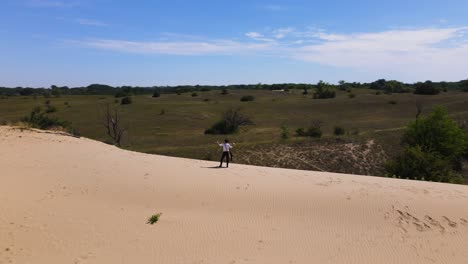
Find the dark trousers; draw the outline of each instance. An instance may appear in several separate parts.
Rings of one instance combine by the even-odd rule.
[[[228,168],[229,164],[230,154],[228,151],[224,151],[226,152],[223,152],[221,157],[220,166],[221,167],[224,160],[226,157],[226,163]]]

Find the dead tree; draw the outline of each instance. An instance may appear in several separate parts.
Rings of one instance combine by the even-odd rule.
[[[422,112],[424,108],[424,107],[421,101],[415,101],[415,106],[417,111],[416,116],[416,121],[422,113]]]
[[[107,104],[106,111],[104,115],[103,125],[106,128],[107,134],[113,141],[116,146],[121,147],[121,143],[123,136],[126,131],[126,129],[122,127],[120,116],[120,114],[117,108],[114,107],[111,111],[109,104]]]

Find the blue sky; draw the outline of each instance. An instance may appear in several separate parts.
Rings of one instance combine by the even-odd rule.
[[[441,80],[453,81],[468,78],[468,0],[425,1],[415,0],[372,1],[358,0],[301,1],[297,0],[282,1],[236,0],[164,1],[60,0],[2,0],[0,4],[0,86],[48,86],[53,85],[83,86],[92,83],[104,83],[114,85],[159,85],[269,83],[296,82],[312,83],[323,80],[334,83],[340,80],[365,82],[382,78],[406,81]]]

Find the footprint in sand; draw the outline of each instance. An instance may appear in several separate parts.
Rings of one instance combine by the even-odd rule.
[[[460,218],[460,221],[462,225],[468,225],[468,220],[464,219],[465,218]]]
[[[445,232],[445,228],[440,224],[440,222],[434,219],[428,215],[426,215],[425,218],[426,221],[429,222],[430,225],[434,226],[439,228],[441,233],[444,233]]]
[[[455,228],[457,227],[457,223],[453,221],[451,221],[448,217],[444,216],[443,215],[444,220],[446,220],[450,227]]]
[[[431,229],[431,227],[425,223],[423,223],[413,222],[413,223],[415,226],[417,230],[417,231],[422,232],[427,231]]]

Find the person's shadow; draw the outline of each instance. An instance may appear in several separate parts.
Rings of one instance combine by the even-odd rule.
[[[201,167],[201,168],[216,169],[221,169],[226,167],[212,166],[210,167]]]

